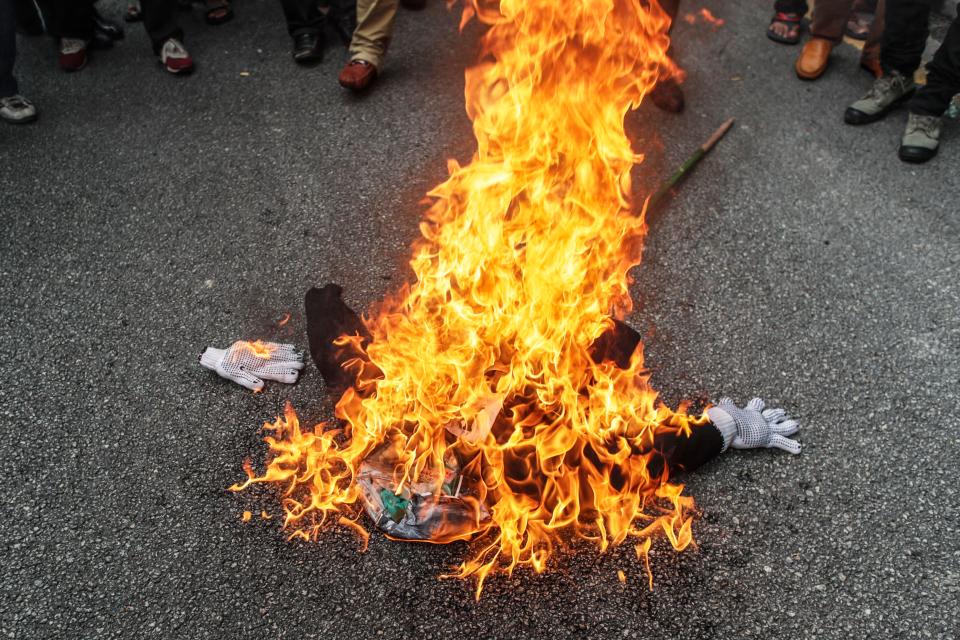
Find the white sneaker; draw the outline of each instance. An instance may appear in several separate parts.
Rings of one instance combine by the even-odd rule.
[[[173,74],[187,74],[193,71],[194,65],[192,58],[181,42],[174,38],[170,38],[164,42],[160,52],[160,60],[167,71]]]
[[[13,124],[25,124],[33,121],[37,119],[37,111],[35,107],[31,102],[21,95],[17,94],[9,97],[0,98],[0,119]]]

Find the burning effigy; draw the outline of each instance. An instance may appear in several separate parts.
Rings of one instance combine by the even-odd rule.
[[[335,284],[309,291],[305,301],[311,354],[335,403],[336,424],[303,426],[291,407],[266,428],[267,459],[259,472],[248,462],[246,480],[232,488],[238,491],[262,482],[276,486],[285,516],[282,525],[296,537],[311,539],[336,522],[366,534],[363,514],[395,540],[470,541],[468,554],[451,575],[475,579],[478,598],[488,575],[526,568],[544,572],[567,536],[590,541],[600,550],[630,541],[645,564],[653,538],[663,535],[677,551],[691,545],[694,502],[674,479],[730,447],[776,446],[797,453],[800,446],[788,438],[799,426],[781,410],[766,410],[758,399],[740,409],[727,399],[697,415],[666,407],[650,384],[639,335],[621,321],[632,311],[630,270],[639,265],[647,227],[645,199],[631,192],[631,169],[644,158],[631,147],[623,121],[659,79],[676,72],[667,56],[669,19],[655,2],[636,0],[502,0],[498,3],[473,0],[465,6],[463,24],[474,17],[486,25],[480,62],[466,72],[466,105],[478,146],[468,165],[449,160],[449,179],[433,189],[411,262],[414,279],[362,319],[345,305]],[[226,351],[206,363],[224,376]]]

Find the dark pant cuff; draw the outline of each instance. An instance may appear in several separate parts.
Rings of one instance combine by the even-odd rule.
[[[159,55],[163,45],[168,39],[174,38],[178,40],[182,43],[184,40],[183,31],[179,27],[166,34],[153,40],[153,50],[155,55]]]

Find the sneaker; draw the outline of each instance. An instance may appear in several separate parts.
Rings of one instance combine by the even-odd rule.
[[[894,71],[875,80],[873,85],[867,94],[847,108],[844,114],[844,120],[847,124],[856,125],[872,123],[882,118],[890,111],[910,98],[916,89],[913,80],[898,72]]]
[[[69,72],[78,71],[84,68],[88,60],[87,49],[87,42],[81,39],[67,38],[61,38],[59,45],[58,59],[60,68]]]
[[[907,124],[898,153],[901,160],[913,163],[923,163],[933,158],[937,153],[941,128],[941,117],[929,116],[910,113]]]
[[[0,119],[13,124],[25,124],[37,120],[37,111],[34,105],[24,97],[20,95],[14,95],[12,96],[0,98]]]
[[[181,42],[174,38],[170,38],[163,43],[160,53],[160,60],[168,73],[185,75],[191,73],[194,69],[194,64],[190,55]]]
[[[361,91],[369,87],[375,79],[377,75],[377,68],[369,62],[364,60],[352,60],[342,69],[338,79],[341,86],[356,91]]]

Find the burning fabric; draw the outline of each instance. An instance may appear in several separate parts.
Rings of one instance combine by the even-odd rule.
[[[350,478],[344,456],[354,444],[347,432],[318,425],[311,431],[303,431],[295,414],[289,408],[285,417],[264,426],[275,434],[266,438],[273,456],[263,477],[248,469],[248,481],[233,488],[238,491],[253,483],[269,481],[289,486],[284,503],[288,520],[295,522],[318,509],[322,516],[310,528],[298,527],[294,533],[307,538],[318,533],[328,510],[299,499],[320,496],[341,511],[358,500],[375,525],[395,539],[439,541],[468,540],[493,529],[499,482],[529,490],[532,498],[548,481],[537,478],[530,459],[513,458],[511,467],[499,470],[503,477],[490,476],[489,460],[481,445],[491,440],[506,449],[518,431],[507,415],[504,396],[494,394],[463,414],[471,417],[445,424],[442,468],[426,467],[413,478],[406,472],[407,459],[402,431],[397,430],[360,457]],[[775,447],[797,454],[801,445],[787,437],[799,431],[799,424],[780,409],[765,409],[763,401],[755,398],[742,409],[726,397],[697,420],[664,410],[651,430],[653,436],[650,442],[632,440],[626,448],[612,440],[585,443],[577,452],[581,459],[566,469],[566,473],[604,474],[611,497],[622,495],[630,480],[630,469],[634,464],[643,468],[647,477],[670,487],[666,480],[675,473],[692,471],[729,448]],[[362,403],[385,377],[360,346],[371,338],[365,324],[342,300],[340,286],[329,285],[307,291],[306,313],[311,355],[325,379],[328,390]],[[612,320],[612,326],[590,345],[589,354],[595,365],[630,370],[641,346],[640,335],[626,324]],[[677,529],[664,527],[663,515],[632,535],[643,536],[662,526],[673,546],[684,548],[691,540],[688,518]],[[611,455],[619,457],[616,467],[605,461]],[[603,520],[597,519],[597,531],[603,536]],[[339,521],[359,528],[353,519]],[[685,505],[678,491],[672,497]],[[637,547],[645,553],[650,541]],[[588,527],[578,520],[580,532]]]
[[[430,468],[415,481],[401,483],[396,470],[404,468],[404,461],[393,443],[384,443],[362,460],[356,478],[364,507],[374,524],[393,537],[402,539],[444,541],[470,538],[482,528],[491,515],[482,499],[484,492],[482,471],[475,458],[463,466],[461,460],[467,460],[473,448],[492,434],[495,439],[503,439],[498,430],[511,427],[501,416],[505,399],[501,397],[494,397],[477,409],[471,424],[451,423],[446,428],[442,476],[437,476]],[[706,411],[707,419],[691,424],[689,434],[665,430],[654,437],[647,465],[654,475],[666,478],[666,472],[692,471],[729,448],[777,447],[795,454],[800,453],[800,444],[786,437],[799,431],[799,423],[789,418],[782,409],[765,409],[762,400],[754,399],[743,409],[736,407],[728,397]],[[342,336],[363,336],[366,330],[359,318],[341,299],[342,288],[333,284],[309,290],[306,296],[306,314],[311,353],[330,389],[361,388],[360,380],[352,378],[349,371],[371,371],[369,360],[343,347]],[[629,367],[631,356],[640,343],[640,335],[623,322],[614,322],[612,329],[606,332],[592,345],[591,356],[597,363],[610,362],[622,369]]]
[[[466,100],[478,148],[469,165],[449,161],[450,177],[435,189],[411,263],[416,278],[362,322],[342,301],[337,287],[310,290],[306,300],[312,354],[334,398],[339,425],[303,428],[292,409],[267,427],[268,458],[262,473],[247,465],[248,479],[234,490],[265,482],[281,488],[286,527],[304,539],[317,535],[329,517],[357,529],[361,506],[393,537],[435,541],[472,540],[469,555],[452,575],[477,578],[477,596],[487,575],[525,567],[544,571],[565,537],[576,536],[604,549],[631,540],[644,560],[655,535],[663,535],[677,551],[691,545],[693,502],[672,479],[674,472],[693,469],[728,447],[769,446],[798,450],[786,437],[798,427],[780,411],[762,413],[758,400],[741,410],[725,401],[698,417],[665,406],[651,387],[638,335],[620,321],[631,309],[629,270],[639,264],[646,227],[644,209],[636,216],[629,172],[643,157],[632,149],[624,130],[624,117],[673,66],[667,57],[669,18],[649,0],[577,0],[560,5],[554,0],[501,0],[499,6],[475,0],[466,5],[464,20],[476,17],[487,24],[482,62],[466,72]]]

